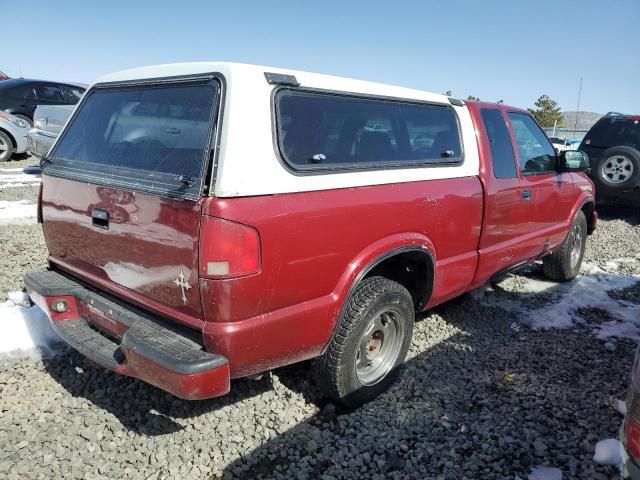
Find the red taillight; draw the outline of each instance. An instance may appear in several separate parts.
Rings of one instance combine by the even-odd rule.
[[[251,227],[215,217],[203,217],[201,225],[200,248],[200,275],[207,278],[230,278],[254,274],[260,270],[260,239],[257,230]]]
[[[631,457],[637,460],[640,459],[640,423],[632,417],[628,417],[626,420],[625,429],[625,439],[626,447],[627,451]]]

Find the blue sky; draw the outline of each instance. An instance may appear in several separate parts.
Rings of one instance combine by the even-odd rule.
[[[637,48],[640,23],[640,0],[536,0],[348,1],[285,1],[247,2],[239,0],[218,1],[80,1],[0,0],[3,28],[0,68],[9,75],[89,83],[101,74],[143,65],[185,61],[226,60],[293,68],[365,79],[440,92],[450,90],[462,99],[471,94],[492,102],[502,98],[506,103],[522,107],[530,107],[538,96],[545,93],[556,99],[564,110],[576,110],[579,79],[583,77],[581,109],[603,113],[612,110],[640,114],[640,55]]]

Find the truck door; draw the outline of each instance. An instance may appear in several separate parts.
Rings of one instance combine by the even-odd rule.
[[[518,172],[514,147],[509,131],[506,117],[501,108],[487,106],[471,112],[478,130],[478,141],[482,162],[481,178],[485,189],[485,197],[483,231],[479,245],[479,263],[474,286],[485,282],[496,273],[514,265],[524,262],[535,255],[535,245],[531,243],[530,234],[536,221],[536,206],[534,193],[522,180]]]
[[[540,252],[554,247],[561,243],[566,235],[574,198],[574,187],[571,175],[567,173],[557,173],[556,168],[556,154],[555,150],[542,130],[532,117],[526,113],[516,112],[509,112],[508,116],[511,124],[513,136],[516,143],[518,160],[523,187],[530,192],[532,197],[535,201],[536,214],[533,229]]]

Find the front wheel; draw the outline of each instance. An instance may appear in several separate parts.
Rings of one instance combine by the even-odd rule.
[[[370,277],[360,283],[345,305],[334,337],[324,355],[316,361],[316,373],[326,393],[336,401],[349,408],[354,408],[371,400],[388,388],[395,378],[398,366],[403,363],[409,348],[412,336],[415,313],[412,297],[406,289],[398,283],[382,277]]]
[[[568,235],[562,245],[553,253],[543,258],[543,271],[545,276],[551,280],[562,281],[568,281],[573,279],[579,274],[583,258],[586,245],[587,231],[587,222],[584,212],[580,211],[574,220]]]
[[[12,156],[14,151],[13,144],[11,139],[8,135],[1,131],[0,132],[0,162],[6,161],[10,160]]]

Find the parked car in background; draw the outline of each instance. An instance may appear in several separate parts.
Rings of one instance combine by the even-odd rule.
[[[582,141],[583,140],[569,140],[567,143],[567,149],[572,150],[577,150]]]
[[[629,390],[626,405],[626,412],[620,433],[620,438],[623,448],[623,478],[630,478],[633,480],[640,480],[640,350],[636,350],[636,354],[632,368]]]
[[[24,120],[8,113],[0,111],[0,162],[7,161],[11,159],[14,154],[24,153],[28,147],[27,136],[29,129],[28,123]]]
[[[48,152],[56,138],[62,129],[75,107],[74,105],[39,105],[36,109],[34,115],[34,127],[28,133],[28,148],[33,156],[40,158]]]
[[[55,82],[24,79],[20,79],[11,79],[0,82],[0,109],[16,116],[28,122],[29,126],[33,127],[33,115],[37,105],[76,105],[87,88],[79,84],[71,84]]]
[[[48,314],[61,339],[96,363],[122,374],[137,377],[184,399],[201,399],[227,394],[232,380],[314,357],[319,383],[331,398],[353,408],[385,391],[397,374],[411,343],[415,315],[480,286],[499,273],[542,259],[545,276],[565,282],[578,276],[588,237],[597,224],[592,183],[584,173],[589,161],[583,152],[556,152],[529,111],[486,102],[466,102],[433,93],[312,73],[227,63],[192,63],[146,67],[113,74],[100,79],[83,98],[44,161],[38,209],[49,252],[49,269],[27,275],[24,282],[32,300]]]
[[[592,169],[591,173],[597,188],[598,197],[616,196],[636,190],[640,185],[640,115],[627,115],[610,112],[597,121],[585,136],[578,149],[588,154]]]
[[[566,138],[553,137],[549,137],[549,139],[556,150],[557,151],[559,152],[567,149],[567,142]]]

